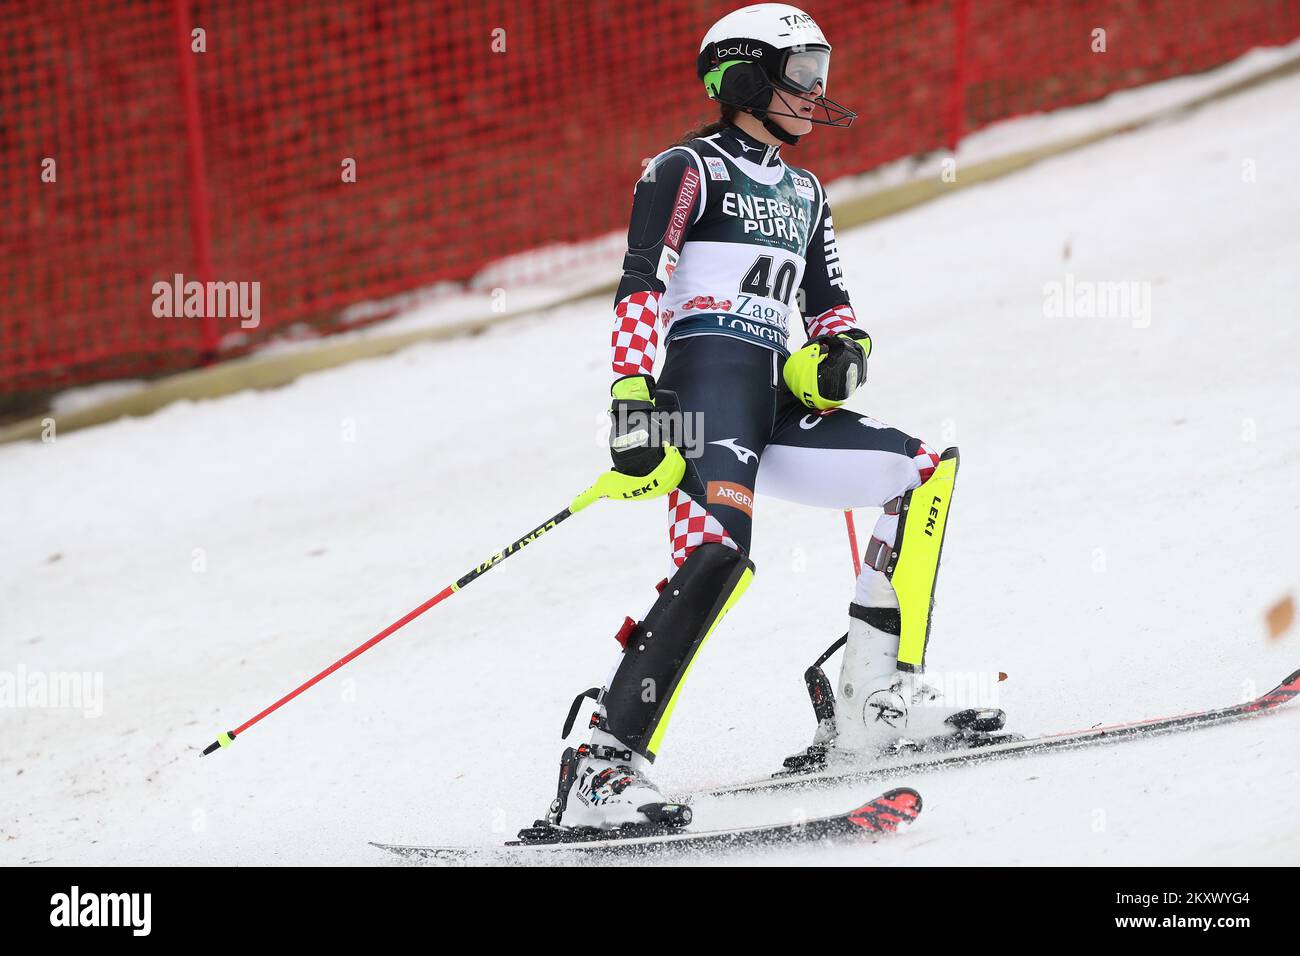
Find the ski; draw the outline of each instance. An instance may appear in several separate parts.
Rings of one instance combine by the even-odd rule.
[[[1231,706],[1168,717],[1143,720],[989,744],[960,750],[921,751],[882,759],[868,767],[848,768],[842,766],[810,771],[780,771],[765,778],[693,792],[689,798],[760,792],[799,787],[830,787],[880,779],[904,773],[915,774],[981,763],[1093,746],[1208,727],[1246,719],[1273,712],[1300,695],[1300,673],[1298,669],[1272,690],[1251,700]]]
[[[476,860],[488,862],[494,857],[517,859],[519,853],[531,855],[571,854],[591,855],[646,856],[675,852],[762,849],[831,840],[847,841],[873,838],[895,832],[914,821],[922,809],[921,795],[908,788],[895,788],[848,812],[800,822],[720,829],[696,832],[686,829],[648,828],[604,830],[539,826],[521,831],[521,839],[490,847],[450,846],[419,846],[370,843],[375,847],[408,860],[466,862]]]

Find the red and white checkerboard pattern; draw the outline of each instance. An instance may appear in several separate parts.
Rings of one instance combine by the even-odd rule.
[[[819,336],[837,334],[844,332],[856,327],[856,317],[851,304],[841,304],[833,307],[808,322],[808,336],[810,340]]]
[[[658,341],[657,323],[660,299],[659,293],[644,291],[629,294],[617,303],[615,309],[615,321],[612,336],[612,371],[619,376],[653,373]]]
[[[670,520],[669,534],[672,551],[672,559],[676,567],[681,566],[690,552],[700,545],[709,542],[718,542],[739,550],[738,546],[718,520],[690,496],[678,490],[673,490],[668,497]]]
[[[919,473],[922,484],[929,479],[938,465],[940,460],[939,455],[922,441],[918,450],[913,457],[913,461]]]

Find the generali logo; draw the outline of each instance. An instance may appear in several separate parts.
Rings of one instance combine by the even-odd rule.
[[[710,481],[707,486],[707,503],[723,505],[736,508],[752,518],[753,494],[751,489],[737,483],[725,481]]]
[[[664,239],[664,245],[675,251],[680,252],[690,211],[698,192],[700,184],[700,176],[694,168],[688,168],[682,178],[674,204],[673,212]]]

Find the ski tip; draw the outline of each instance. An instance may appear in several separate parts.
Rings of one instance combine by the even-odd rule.
[[[885,793],[849,813],[847,819],[867,832],[884,833],[895,832],[914,821],[922,810],[922,798],[918,792],[910,788],[896,788]]]
[[[1300,669],[1291,674],[1275,689],[1251,702],[1254,709],[1262,710],[1274,708],[1290,701],[1300,695]]]

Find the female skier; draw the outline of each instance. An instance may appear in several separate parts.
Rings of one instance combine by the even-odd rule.
[[[933,582],[952,480],[917,499],[919,516],[900,534],[914,492],[941,467],[941,458],[921,440],[841,407],[864,378],[872,339],[859,328],[844,284],[827,198],[816,175],[785,163],[781,147],[795,144],[816,125],[848,126],[856,115],[825,97],[831,49],[812,17],[787,4],[763,3],[739,9],[715,23],[703,40],[696,68],[709,96],[721,105],[721,118],[655,157],[636,185],[623,272],[614,313],[611,456],[626,498],[667,496],[673,572],[640,622],[627,618],[617,636],[624,649],[606,685],[581,694],[570,712],[566,737],[584,696],[596,699],[589,743],[565,750],[548,823],[566,827],[663,827],[685,822],[647,777],[693,657],[723,615],[746,589],[755,568],[748,557],[755,492],[822,508],[882,507],[853,597],[834,717],[820,719],[812,747],[794,763],[815,763],[828,753],[873,754],[899,742],[974,735],[1002,726],[1001,711],[952,711],[920,680]],[[704,436],[683,456],[659,436],[666,412],[701,423]],[[791,355],[787,347],[788,318],[797,304],[809,343]],[[653,374],[662,325],[667,355],[657,388]],[[955,472],[955,448],[942,464]]]

